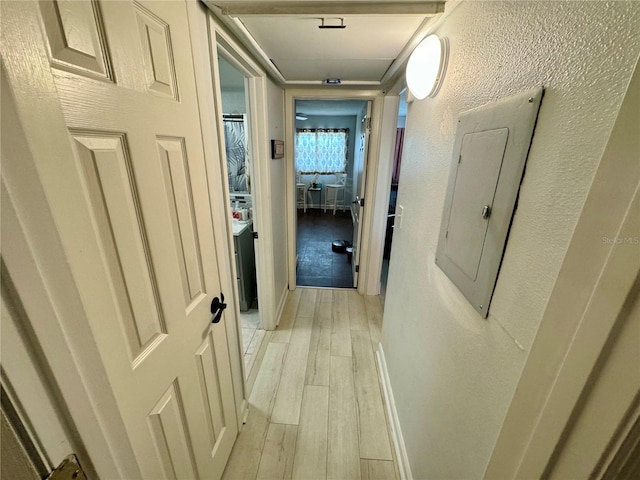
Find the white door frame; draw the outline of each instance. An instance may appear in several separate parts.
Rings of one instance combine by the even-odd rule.
[[[299,99],[311,100],[315,99],[356,100],[372,101],[372,119],[368,158],[366,165],[365,191],[370,200],[365,200],[365,205],[371,205],[372,201],[371,197],[375,194],[378,180],[381,126],[383,107],[383,92],[378,90],[340,90],[333,88],[289,89],[285,89],[285,142],[287,210],[288,267],[289,283],[289,290],[296,290],[296,248],[297,242],[296,221],[296,196],[294,146],[295,138],[295,101]],[[370,284],[370,276],[375,274],[372,262],[376,253],[371,251],[372,238],[379,233],[372,229],[373,219],[381,213],[365,206],[362,220],[362,241],[360,257],[360,279],[357,290],[361,294],[368,294],[365,285]],[[378,285],[380,273],[378,267]]]
[[[398,111],[400,99],[399,95],[386,95],[383,100],[383,108],[381,116],[381,121],[379,147],[379,159],[377,169],[377,180],[375,184],[375,190],[373,195],[369,194],[370,200],[369,204],[372,208],[371,230],[369,250],[369,264],[370,273],[363,279],[364,295],[379,295],[381,286],[381,277],[390,193],[394,159],[395,141],[397,130]]]
[[[203,130],[212,134],[203,143],[207,164],[207,174],[210,191],[225,191],[227,175],[222,171],[221,150],[225,148],[219,144],[219,137],[216,133],[219,126],[217,121],[215,99],[212,93],[217,82],[217,74],[212,69],[218,65],[214,63],[210,53],[216,47],[210,42],[209,27],[210,11],[198,2],[187,1],[187,10],[191,32],[192,50],[200,111],[200,119]],[[234,292],[237,286],[233,256],[233,240],[226,206],[229,197],[211,195],[212,220],[216,226],[225,226],[225,228],[214,228],[215,244],[218,251],[218,264],[221,289],[225,292]],[[243,372],[244,368],[238,310],[237,308],[225,310],[225,320],[227,324],[227,335],[236,407],[238,428],[240,428],[248,407],[248,392],[246,392]]]
[[[637,113],[640,106],[640,63],[635,69],[570,243],[526,363],[485,473],[484,479],[523,478],[540,478],[561,441],[564,432],[597,364],[607,340],[615,330],[618,317],[633,286],[640,274],[640,247],[638,234],[640,175],[638,160]],[[580,274],[580,282],[575,281]]]
[[[246,51],[229,33],[217,18],[209,11],[209,21],[211,45],[211,63],[215,81],[214,93],[218,123],[219,157],[222,161],[221,167],[223,176],[227,179],[227,168],[224,150],[224,134],[222,122],[222,98],[218,78],[218,50],[222,51],[226,60],[245,75],[249,102],[247,106],[250,129],[250,140],[252,148],[252,166],[253,176],[252,181],[253,213],[254,226],[260,237],[256,243],[256,269],[261,327],[266,330],[273,330],[276,326],[276,308],[274,284],[273,280],[274,276],[273,249],[273,239],[272,224],[270,220],[271,206],[270,178],[269,165],[271,155],[268,134],[268,116],[266,98],[266,74]],[[225,208],[229,233],[230,258],[234,258],[232,229],[231,225],[232,219]],[[230,204],[229,186],[225,182],[224,191],[225,200]],[[238,305],[235,313],[239,323],[240,314]],[[233,288],[238,299],[237,283]],[[236,274],[235,262],[232,262],[233,273]]]
[[[360,157],[360,152],[354,153],[354,157],[353,176],[351,185],[352,194],[354,198],[350,207],[352,222],[357,221],[357,225],[354,225],[352,243],[352,276],[353,285],[356,289],[360,284],[360,279],[359,268],[361,263],[364,263],[364,258],[361,256],[360,245],[363,239],[363,216],[364,210],[369,202],[364,200],[367,195],[366,185],[369,157],[369,147],[371,138],[372,102],[368,101],[365,106],[361,111],[365,112],[361,120],[361,124],[357,125],[356,136],[357,135],[355,148],[361,148],[357,145],[363,136],[361,167],[361,172],[356,170],[356,155]],[[361,178],[357,183],[358,174]],[[366,278],[363,275],[362,282]]]

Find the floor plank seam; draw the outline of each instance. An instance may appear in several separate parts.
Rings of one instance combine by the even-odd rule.
[[[381,327],[381,306],[368,298],[362,302],[339,292],[328,296],[319,289],[300,289],[294,305],[289,306],[290,317],[285,325],[263,338],[261,349],[276,348],[281,356],[279,368],[272,361],[270,367],[263,370],[263,359],[255,363],[252,372],[254,383],[258,376],[272,376],[270,382],[274,391],[271,399],[255,397],[249,405],[249,411],[254,411],[253,418],[257,422],[252,430],[243,428],[245,448],[252,444],[254,449],[252,455],[259,460],[257,466],[245,464],[244,468],[237,462],[246,456],[236,457],[236,466],[243,470],[245,474],[225,477],[229,480],[265,480],[273,478],[307,480],[311,478],[339,480],[353,479],[370,480],[389,480],[398,478],[397,459],[392,448],[388,457],[383,446],[391,440],[390,423],[378,364],[375,360]],[[284,411],[284,403],[280,406],[277,421],[272,421],[280,389],[287,393],[291,387],[302,390],[297,423],[293,423],[293,415]],[[285,365],[293,361],[297,364],[295,381],[286,381]],[[295,409],[297,394],[285,394],[287,405]],[[351,388],[353,397],[347,411],[341,406]],[[350,367],[353,384],[347,386],[343,372]],[[334,371],[332,365],[335,359],[342,367]],[[246,434],[257,435],[248,443]],[[352,419],[345,425],[339,418]],[[386,435],[386,443],[383,438],[382,424]],[[378,415],[378,402],[383,411]],[[307,349],[300,346],[308,341]],[[304,376],[298,376],[304,369]]]
[[[327,388],[328,392],[328,398],[326,426],[326,438],[327,446],[325,458],[325,479],[327,475],[329,467],[329,447],[328,449],[329,441],[329,437],[330,429],[329,420],[330,420],[329,416],[331,405],[331,389],[330,384]]]
[[[269,410],[267,416],[267,422],[272,424],[271,419],[272,413],[275,406],[278,390],[280,387],[282,376],[287,355],[288,355],[290,345],[287,341],[286,345],[286,349],[283,356],[281,365],[279,369],[280,372],[277,384],[275,388],[272,400],[269,405]],[[279,343],[278,341],[273,343]]]

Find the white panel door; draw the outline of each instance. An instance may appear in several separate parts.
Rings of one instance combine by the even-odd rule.
[[[63,123],[73,155],[65,156],[53,150],[49,159],[35,159],[44,187],[52,193],[62,181],[67,191],[57,198],[50,196],[50,209],[57,220],[94,338],[90,340],[100,352],[140,470],[144,479],[220,478],[238,431],[225,323],[211,324],[210,306],[213,297],[221,295],[207,178],[185,1],[59,1],[15,3],[3,10],[4,21],[16,24],[41,19],[42,36],[27,28],[21,38],[4,35],[3,60],[17,52],[24,57],[24,73],[10,65],[13,90],[20,88],[20,81],[52,77],[55,88],[41,91],[37,102],[56,102],[63,115],[50,121]],[[29,138],[36,145],[47,140],[47,131],[39,138]],[[46,63],[37,58],[38,49],[45,52]]]
[[[351,209],[354,230],[352,246],[353,250],[352,262],[353,282],[353,287],[357,288],[358,282],[360,259],[360,248],[362,233],[362,217],[365,199],[365,188],[369,145],[371,117],[371,101],[367,102],[367,109],[365,126],[363,132],[358,140],[359,153],[357,154],[360,159],[359,162],[354,163],[353,184],[353,190],[355,193],[355,199],[352,204]]]

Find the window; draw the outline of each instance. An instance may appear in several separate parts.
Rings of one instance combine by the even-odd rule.
[[[296,170],[304,174],[315,173],[342,173],[346,172],[347,160],[347,149],[348,129],[296,129],[295,154]]]

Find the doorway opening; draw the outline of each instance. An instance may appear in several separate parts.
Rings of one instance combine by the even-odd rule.
[[[246,75],[226,58],[223,51],[219,49],[218,56],[223,126],[229,197],[228,209],[232,218],[233,238],[233,246],[235,255],[238,297],[242,338],[242,351],[246,378],[250,372],[265,333],[261,323],[258,293],[258,277],[256,273],[256,251],[254,243],[254,231],[253,214],[256,196],[252,187],[253,169],[252,160],[251,129],[247,80]]]
[[[393,158],[393,162],[386,228],[380,282],[380,295],[384,302],[385,296],[391,256],[391,250],[394,226],[396,223],[397,198],[403,148],[404,144],[404,137],[407,111],[406,92],[406,88],[400,95],[398,111],[398,115]]]
[[[359,222],[359,204],[355,203],[360,199],[364,178],[368,137],[368,121],[370,117],[370,102],[363,100],[295,100],[294,163],[296,186],[296,285],[337,288],[353,288],[357,286],[357,272],[353,253],[357,246]]]

